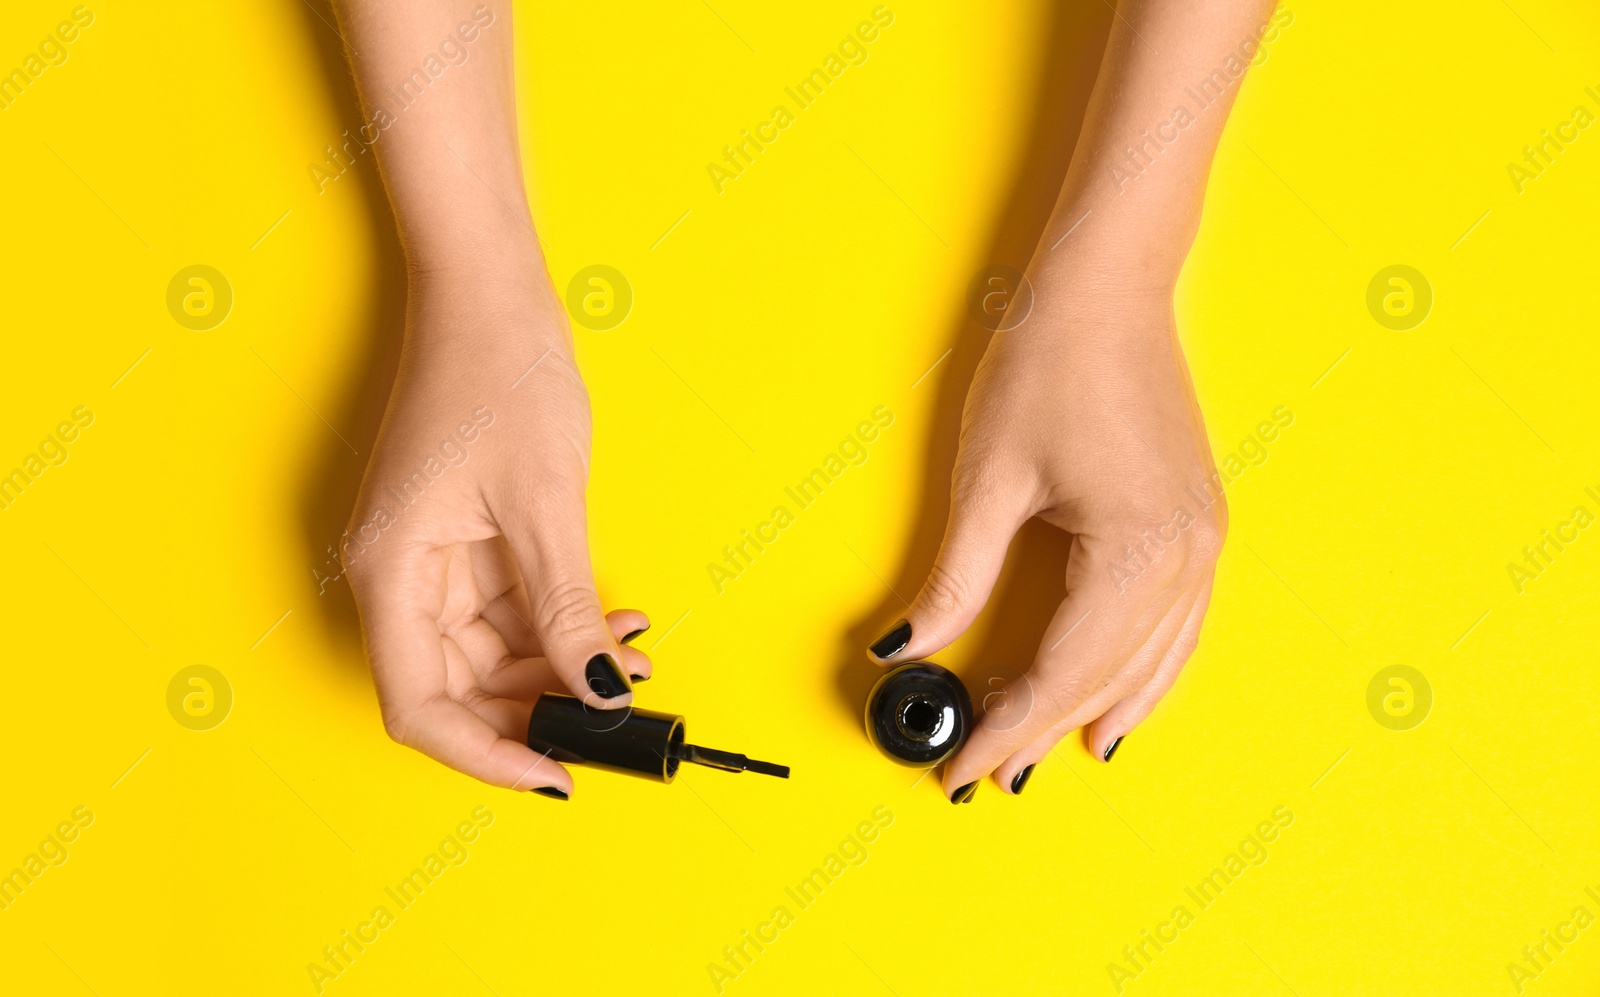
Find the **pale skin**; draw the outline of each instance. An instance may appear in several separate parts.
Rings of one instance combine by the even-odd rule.
[[[1089,748],[1098,759],[1150,714],[1195,650],[1226,528],[1224,501],[1197,502],[1216,470],[1173,317],[1173,289],[1199,224],[1208,172],[1238,82],[1179,131],[1169,124],[1184,93],[1258,38],[1272,3],[1122,0],[1072,164],[1027,274],[1037,297],[1032,313],[1019,328],[995,333],[969,390],[953,478],[951,515],[933,570],[906,613],[912,637],[883,664],[929,658],[968,629],[989,598],[1014,534],[1034,516],[1072,535],[1064,599],[1047,626],[1031,669],[1001,697],[943,773],[943,791],[958,801],[989,775],[1007,792],[1019,791],[1018,777],[1067,735],[1087,725]],[[1161,125],[1174,140],[1146,156],[1132,180],[1125,150]],[[1129,546],[1146,550],[1142,569],[1129,571]]]
[[[584,497],[590,453],[590,408],[564,310],[550,283],[524,192],[515,115],[510,4],[483,0],[341,0],[335,5],[369,121],[382,106],[395,117],[374,145],[410,270],[407,319],[401,366],[351,522],[352,536],[387,510],[393,522],[346,556],[386,728],[395,739],[486,783],[518,790],[572,791],[571,773],[523,743],[532,702],[544,690],[568,691],[598,710],[631,705],[631,682],[651,675],[650,659],[622,639],[649,624],[636,610],[602,611],[589,559]],[[1012,535],[1034,515],[1073,535],[1064,602],[1044,633],[1027,681],[1027,715],[981,725],[943,774],[947,796],[992,774],[1005,789],[1065,735],[1087,724],[1096,755],[1147,717],[1194,650],[1227,520],[1221,500],[1203,508],[1187,497],[1194,516],[1135,578],[1118,580],[1105,566],[1149,529],[1168,528],[1186,487],[1205,483],[1215,469],[1172,315],[1172,289],[1197,229],[1208,171],[1237,81],[1119,192],[1107,168],[1144,131],[1170,120],[1183,88],[1207,77],[1267,19],[1271,4],[1123,0],[1072,166],[1028,274],[1038,300],[1023,326],[995,334],[969,391],[954,477],[950,525],[928,580],[906,613],[911,641],[884,664],[930,657],[968,629],[990,595]],[[399,511],[392,492],[440,451],[441,442],[484,409],[494,416],[467,447],[468,459],[435,477],[416,502]],[[403,111],[389,94],[448,38],[467,51]],[[625,678],[598,688],[588,677],[598,656],[608,656]],[[458,31],[476,10],[494,15],[469,44]]]
[[[620,640],[649,623],[638,610],[602,612],[589,559],[584,495],[590,454],[590,411],[564,309],[551,287],[524,193],[515,116],[509,3],[344,0],[337,9],[366,111],[387,106],[396,118],[373,145],[392,202],[409,270],[406,333],[400,368],[351,523],[353,536],[382,508],[397,506],[393,494],[471,414],[485,407],[495,418],[467,448],[468,460],[446,470],[370,544],[346,559],[386,727],[393,738],[481,781],[518,791],[547,787],[569,795],[573,784],[567,769],[525,746],[532,703],[543,690],[570,691],[598,710],[630,706],[631,690],[605,699],[590,687],[585,670],[597,656],[609,656],[626,676],[648,678],[649,658]],[[467,51],[403,111],[391,95],[424,59],[450,38]],[[480,7],[494,16],[469,44],[459,31]]]

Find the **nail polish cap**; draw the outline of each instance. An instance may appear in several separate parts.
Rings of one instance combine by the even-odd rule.
[[[685,728],[682,716],[632,707],[610,710],[592,708],[568,694],[544,693],[535,704],[528,729],[528,746],[562,764],[584,764],[669,783],[675,778],[681,760],[673,747],[684,744]]]
[[[897,763],[918,768],[933,767],[953,756],[963,745],[972,728],[973,712],[970,697],[960,679],[952,672],[932,662],[920,661],[902,664],[885,673],[870,692],[865,711],[865,725],[869,739],[881,752]]]
[[[751,759],[744,755],[686,743],[683,716],[631,707],[612,710],[593,709],[572,696],[545,692],[534,705],[526,738],[529,747],[561,763],[587,765],[667,783],[673,782],[682,761],[734,772],[749,771],[788,779],[789,767]]]

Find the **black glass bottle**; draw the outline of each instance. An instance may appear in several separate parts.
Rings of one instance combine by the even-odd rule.
[[[666,783],[672,783],[682,761],[733,772],[749,771],[789,779],[790,767],[749,758],[742,754],[686,743],[684,717],[635,707],[613,710],[591,709],[581,701],[565,694],[543,693],[535,703],[528,728],[527,743],[533,749],[563,764],[584,764]]]
[[[960,680],[954,673],[932,662],[920,661],[902,664],[886,672],[875,685],[868,698],[865,713],[866,731],[871,742],[890,759],[900,764],[920,768],[936,766],[958,751],[971,731],[973,714],[970,697]]]

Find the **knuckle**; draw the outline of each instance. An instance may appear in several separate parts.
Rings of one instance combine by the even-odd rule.
[[[1165,519],[1144,515],[1131,510],[1124,526],[1113,529],[1105,539],[1090,550],[1091,561],[1096,561],[1119,593],[1131,590],[1144,593],[1164,587],[1179,570],[1183,557],[1180,548],[1176,548],[1181,536],[1180,531]]]
[[[352,521],[340,539],[337,554],[341,565],[353,584],[369,575],[372,558],[364,555],[368,547],[378,539],[377,534],[371,527],[371,517],[361,517]]]
[[[344,571],[348,575],[353,586],[379,572],[381,563],[394,563],[397,554],[418,534],[403,523],[415,524],[419,517],[404,521],[397,511],[382,503],[363,499],[359,502],[337,544],[336,554]]]
[[[589,587],[574,583],[562,583],[544,592],[539,599],[537,613],[541,633],[545,639],[558,642],[588,632],[599,613],[597,597]]]
[[[971,587],[957,574],[937,560],[923,588],[920,601],[924,610],[941,617],[948,617],[957,613],[966,602]]]
[[[1040,707],[1038,711],[1040,715],[1057,719],[1064,718],[1095,691],[1095,677],[1076,673],[1066,673],[1047,677],[1037,685],[1036,697]]]
[[[1114,683],[1122,696],[1128,695],[1149,683],[1158,673],[1160,665],[1166,654],[1154,653],[1141,656],[1141,660],[1133,664],[1115,679]]]
[[[1169,494],[1164,486],[1150,484],[1131,487],[1131,493],[1121,497],[1123,517],[1144,532],[1155,533],[1178,519],[1177,510],[1182,508],[1182,500],[1169,500]]]
[[[1189,543],[1189,551],[1192,559],[1209,563],[1217,560],[1221,556],[1226,534],[1226,526],[1221,520],[1208,517],[1199,521],[1193,526]]]
[[[960,510],[1002,509],[1024,490],[1023,483],[1030,481],[1033,472],[1021,461],[985,447],[973,447],[964,439],[955,470],[952,475],[950,492],[953,509]]]
[[[353,588],[359,591],[364,591],[369,588],[371,581],[378,572],[378,565],[383,559],[386,552],[382,550],[374,550],[372,544],[355,542],[342,545],[340,551],[340,562]]]
[[[1170,659],[1181,665],[1186,662],[1196,651],[1198,647],[1199,637],[1198,633],[1182,635],[1174,645],[1170,653]]]
[[[1225,536],[1229,522],[1228,503],[1226,497],[1219,494],[1209,508],[1220,531]]]
[[[1131,675],[1123,669],[1107,669],[1103,671],[1084,671],[1067,666],[1038,683],[1043,714],[1053,716],[1057,723],[1069,719],[1090,700],[1109,690],[1113,693],[1125,685],[1131,688]]]
[[[1169,558],[1159,560],[1127,582],[1123,590],[1132,593],[1137,597],[1143,599],[1153,597],[1167,586],[1175,572],[1175,559]],[[1135,564],[1134,571],[1139,567]]]
[[[415,710],[392,708],[385,708],[382,716],[386,733],[395,742],[409,747],[414,745],[415,731]]]
[[[518,663],[518,659],[515,655],[507,653],[488,666],[482,676],[481,682],[491,682],[504,676],[508,670]],[[477,695],[484,699],[491,699],[495,697],[484,691],[480,686],[473,689],[467,696]]]

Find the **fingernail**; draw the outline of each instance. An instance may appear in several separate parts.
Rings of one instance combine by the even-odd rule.
[[[1013,795],[1020,793],[1027,783],[1035,768],[1035,764],[1030,764],[1021,770],[1013,779],[1011,785],[1011,791]]]
[[[602,698],[609,699],[627,694],[631,689],[627,679],[616,662],[609,654],[601,653],[591,658],[586,667],[585,674],[590,689]]]
[[[974,781],[959,788],[953,792],[950,799],[952,803],[957,804],[966,803],[970,802],[975,793],[978,783]]]
[[[911,637],[912,629],[908,621],[901,619],[872,644],[869,649],[872,654],[880,659],[886,660],[901,652],[908,644]]]
[[[1123,740],[1123,736],[1119,736],[1108,746],[1103,755],[1103,761],[1109,762]]]
[[[632,631],[621,639],[620,644],[627,645],[635,639],[650,629],[650,625],[647,624],[645,627]]]
[[[649,677],[650,676],[634,674],[629,676],[634,683],[648,681]]]
[[[565,801],[569,800],[569,794],[555,787],[543,786],[545,787],[537,787],[531,791],[545,797],[557,800]]]

